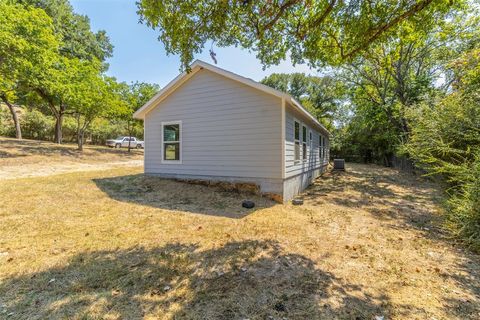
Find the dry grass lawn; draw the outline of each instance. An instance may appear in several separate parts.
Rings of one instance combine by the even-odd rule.
[[[0,137],[0,180],[11,179],[22,177],[45,176],[65,172],[98,170],[127,165],[131,166],[143,164],[143,150],[139,150],[133,149],[129,154],[126,148],[118,149],[114,149],[106,147],[84,145],[84,152],[78,152],[76,144],[68,144],[58,145],[50,142],[30,140],[26,139],[19,141],[15,139]]]
[[[433,185],[421,179],[380,167],[349,164],[346,173],[329,173],[319,179],[304,195],[304,206],[281,205],[262,198],[224,191],[210,187],[143,177],[141,167],[67,173],[41,177],[11,179],[0,182],[0,319],[17,319],[374,319],[378,316],[388,319],[480,319],[480,258],[451,243],[442,232],[436,203],[439,198]],[[241,209],[241,200],[248,197],[257,203],[256,209]]]

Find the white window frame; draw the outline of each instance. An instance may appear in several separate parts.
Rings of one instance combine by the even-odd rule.
[[[309,129],[309,135],[308,133],[309,142],[308,147],[310,158],[313,158],[314,153],[313,142],[313,130],[311,129]],[[313,163],[314,161],[314,159],[310,159],[312,160]]]
[[[322,163],[323,163],[324,153],[324,146],[323,148],[324,142],[324,138],[322,134],[319,134],[319,155],[321,162]]]
[[[161,122],[161,163],[164,164],[182,164],[183,158],[183,141],[182,143],[183,135],[183,127],[182,122],[183,121],[180,120],[176,121],[169,121]],[[165,160],[164,157],[164,151],[165,143],[173,143],[171,142],[175,143],[178,142],[180,150],[179,151],[179,160]],[[164,126],[167,125],[174,125],[177,124],[179,125],[179,127],[180,141],[169,141],[165,142],[164,139]]]
[[[293,134],[294,136],[294,163],[296,164],[302,161],[302,144],[301,139],[302,131],[301,133],[302,128],[302,124],[298,119],[294,118]],[[299,135],[298,139],[296,139],[295,134],[295,123],[298,123],[299,127]],[[296,159],[295,156],[295,150],[297,142],[298,142],[299,148],[299,159]]]
[[[324,162],[328,162],[329,160],[329,141],[324,135]]]
[[[301,141],[301,147],[302,145],[301,152],[301,157],[303,160],[303,162],[307,162],[308,160],[308,127],[303,123],[302,122]],[[304,132],[304,127],[305,129],[305,140],[303,134]],[[305,145],[305,148],[302,147]],[[305,155],[304,152],[304,148],[305,150]]]

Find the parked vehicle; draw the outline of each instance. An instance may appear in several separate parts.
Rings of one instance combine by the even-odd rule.
[[[128,148],[130,142],[130,147],[139,149],[144,148],[144,141],[141,141],[134,137],[128,137],[120,136],[122,137],[118,137],[115,139],[111,139],[106,141],[106,145],[113,148],[119,148],[124,147]]]

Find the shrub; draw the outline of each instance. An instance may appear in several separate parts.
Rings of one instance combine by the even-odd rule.
[[[404,147],[404,151],[415,160],[418,166],[422,167],[430,174],[440,176],[446,184],[446,192],[448,196],[446,203],[446,221],[448,229],[467,244],[476,250],[480,251],[480,104],[475,95],[458,93],[448,95],[443,99],[420,105],[409,113],[411,128],[411,133],[409,141]]]
[[[470,165],[465,164],[459,172],[457,179],[462,181],[462,184],[455,188],[447,202],[447,225],[452,232],[458,237],[462,239],[477,252],[480,252],[480,151],[475,156],[475,161]]]
[[[15,130],[14,126],[10,112],[7,107],[1,104],[0,105],[0,136],[15,137]]]
[[[54,134],[54,128],[55,122],[53,118],[45,115],[41,112],[35,109],[30,110],[25,110],[20,120],[21,124],[22,132],[24,138],[32,139],[45,140],[51,140]]]

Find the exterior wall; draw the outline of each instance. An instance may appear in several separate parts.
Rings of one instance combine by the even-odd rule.
[[[313,123],[299,112],[292,106],[288,104],[285,107],[285,175],[283,197],[284,201],[288,201],[307,187],[319,176],[324,172],[328,164],[329,150],[329,143],[328,134],[319,131]],[[295,141],[294,122],[296,121],[300,122],[300,161],[295,161]],[[306,126],[307,130],[307,159],[303,161],[302,134],[302,126]],[[325,148],[322,150],[320,143],[320,134],[325,138]],[[310,131],[312,134],[312,139],[310,142]]]
[[[284,186],[284,182],[282,179],[262,178],[256,178],[252,177],[248,178],[222,176],[200,175],[172,174],[158,173],[147,173],[147,175],[160,177],[165,178],[173,179],[194,180],[219,181],[233,183],[252,183],[258,186],[262,193],[269,194],[269,193],[274,194],[282,195]]]
[[[282,191],[282,172],[283,160],[281,156],[282,140],[281,99],[255,89],[202,68],[158,105],[146,114],[145,121],[145,173],[180,178],[228,179],[232,181],[261,182],[267,189]],[[181,121],[181,164],[162,163],[162,122]],[[268,188],[267,181],[272,182],[273,188]]]

